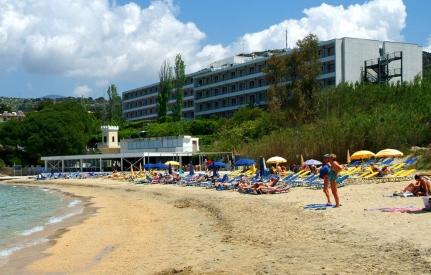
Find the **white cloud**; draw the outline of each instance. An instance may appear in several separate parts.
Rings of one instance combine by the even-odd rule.
[[[304,11],[305,16],[299,19],[289,19],[258,32],[245,34],[226,48],[237,52],[243,49],[245,52],[266,50],[276,48],[284,48],[286,44],[286,30],[287,32],[287,44],[289,48],[295,47],[296,42],[310,33],[316,34],[320,40],[327,40],[335,38],[350,37],[373,39],[402,41],[403,39],[401,32],[405,26],[405,20],[407,15],[405,6],[402,0],[375,0],[360,4],[356,4],[345,7],[341,5],[334,6],[324,3],[319,6],[306,9]]]
[[[130,3],[123,5],[111,5],[109,0],[45,0],[41,1],[27,0],[18,1],[14,0],[0,0],[0,68],[4,69],[21,66],[30,71],[39,73],[60,74],[68,76],[91,77],[104,79],[124,75],[154,73],[154,67],[158,68],[164,58],[173,58],[180,51],[186,58],[193,56],[198,50],[200,41],[206,36],[192,23],[182,22],[176,18],[176,9],[172,1],[154,1],[145,9],[134,3]]]
[[[74,88],[73,95],[77,97],[89,97],[93,90],[86,85],[81,85]]]
[[[0,70],[11,70],[22,67],[31,72],[44,73],[92,79],[98,88],[105,83],[125,79],[139,80],[145,82],[156,79],[160,65],[165,58],[172,58],[178,53],[182,54],[188,66],[188,71],[194,71],[218,59],[244,51],[254,51],[284,47],[286,28],[288,46],[293,47],[297,40],[311,32],[316,34],[323,40],[346,36],[377,39],[403,40],[401,32],[405,26],[406,8],[402,0],[374,0],[345,7],[325,4],[304,10],[304,17],[297,19],[289,19],[258,32],[245,34],[229,45],[204,45],[205,34],[193,23],[180,21],[177,16],[179,11],[172,0],[153,1],[149,6],[143,8],[134,3],[118,5],[108,0],[39,0],[0,0]]]

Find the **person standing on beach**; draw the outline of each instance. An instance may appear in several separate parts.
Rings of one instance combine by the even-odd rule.
[[[334,197],[336,203],[335,207],[340,207],[341,205],[339,201],[339,198],[338,193],[336,179],[337,181],[338,174],[343,168],[343,166],[339,164],[336,160],[336,155],[331,153],[330,157],[329,166],[330,164],[330,169],[328,173],[328,178],[331,185],[331,190]]]
[[[319,177],[323,179],[324,184],[323,191],[327,199],[327,205],[329,205],[331,204],[329,191],[329,182],[328,175],[330,168],[329,163],[330,159],[330,155],[329,154],[325,154],[323,157],[323,164],[319,171]]]

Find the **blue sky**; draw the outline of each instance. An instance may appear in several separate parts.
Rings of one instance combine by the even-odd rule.
[[[182,0],[171,0],[161,1],[139,0],[134,1],[118,0],[114,4],[105,0],[84,0],[42,1],[36,6],[33,1],[23,0],[24,6],[18,6],[14,0],[6,0],[0,6],[0,96],[37,97],[52,94],[99,97],[104,95],[109,83],[115,83],[121,91],[151,83],[157,80],[157,72],[163,59],[172,59],[176,53],[182,53],[190,71],[198,69],[212,61],[240,52],[283,47],[284,39],[281,34],[287,27],[290,46],[305,33],[316,32],[323,39],[345,36],[354,36],[377,39],[401,40],[419,44],[425,47],[431,47],[431,34],[429,14],[431,1],[404,0],[340,1],[323,1],[253,0]]]

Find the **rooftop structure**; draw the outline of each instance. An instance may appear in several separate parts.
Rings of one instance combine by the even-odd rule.
[[[25,114],[21,111],[15,112],[9,112],[5,111],[2,113],[0,113],[0,122],[4,122],[12,120],[21,120],[25,118]]]
[[[118,137],[119,126],[106,125],[102,125],[101,127],[102,135],[102,142],[97,144],[98,148],[101,152],[106,154],[111,153],[117,153],[120,151],[120,147]]]
[[[183,112],[184,118],[189,119],[198,117],[221,116],[231,116],[235,110],[247,106],[265,106],[267,99],[267,94],[269,87],[263,71],[270,57],[275,54],[290,54],[285,50],[272,50],[247,54],[241,54],[214,62],[205,68],[188,75],[185,86]],[[415,44],[352,38],[342,38],[319,42],[319,60],[321,64],[321,73],[317,78],[322,88],[333,86],[343,82],[354,83],[364,81],[379,83],[395,83],[399,81],[413,81],[416,76],[422,76],[422,48]],[[152,120],[157,118],[157,108],[158,82],[150,85],[123,92],[123,117],[127,120]],[[175,94],[174,93],[168,103],[172,105],[175,101]]]

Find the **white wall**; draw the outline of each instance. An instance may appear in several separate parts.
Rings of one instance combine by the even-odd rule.
[[[342,38],[342,51],[341,55],[342,61],[342,79],[341,81],[353,83],[361,81],[361,67],[364,67],[364,60],[374,59],[379,57],[379,46],[380,42],[375,40],[369,40],[353,38]],[[339,57],[337,54],[337,58]]]
[[[336,39],[335,42],[335,69],[336,75],[335,84],[337,85],[343,81],[342,73],[343,69],[342,50],[342,39]]]
[[[403,81],[412,82],[417,75],[422,76],[422,47],[412,44],[401,43],[395,42],[384,42],[383,44],[384,54],[390,54],[394,52],[401,51],[403,56],[402,64],[403,76]],[[390,70],[394,68],[400,68],[400,61],[396,61],[391,63],[389,67]],[[395,79],[391,82],[395,82],[400,79]]]

